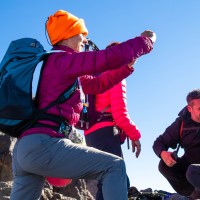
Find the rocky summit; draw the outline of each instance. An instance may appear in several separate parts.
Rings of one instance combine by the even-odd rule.
[[[90,200],[94,200],[94,198],[90,192],[89,191],[90,188],[92,191],[92,186],[87,187],[86,181],[82,179],[78,179],[80,180],[73,180],[70,184],[65,187],[54,187],[47,182],[45,182],[44,186],[40,200]],[[9,200],[10,198],[10,194],[12,187],[12,153],[16,139],[4,134],[0,132],[0,200]],[[24,199],[26,199],[25,196]]]

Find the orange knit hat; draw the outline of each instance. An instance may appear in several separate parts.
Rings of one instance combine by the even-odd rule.
[[[46,28],[52,45],[54,45],[62,40],[67,39],[74,36],[80,34],[85,34],[83,35],[87,36],[88,32],[83,19],[80,19],[66,11],[62,10],[58,10],[55,14],[50,16],[46,24]]]

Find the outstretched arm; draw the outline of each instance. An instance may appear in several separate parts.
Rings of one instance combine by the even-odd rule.
[[[86,94],[96,94],[101,93],[111,88],[115,85],[117,84],[125,78],[129,76],[134,70],[131,63],[131,65],[130,66],[126,65],[114,70],[110,70],[100,74],[101,75],[95,76],[91,76],[87,75],[80,77],[81,85],[82,83],[83,92]]]

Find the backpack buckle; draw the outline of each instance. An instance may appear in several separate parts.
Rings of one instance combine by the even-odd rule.
[[[58,132],[59,134],[63,134],[64,135],[68,138],[68,136],[70,133],[72,129],[72,126],[71,126],[65,122],[62,122],[59,128]]]

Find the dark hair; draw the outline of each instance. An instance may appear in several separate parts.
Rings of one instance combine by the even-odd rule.
[[[200,99],[200,89],[195,89],[190,92],[188,94],[186,98],[187,103],[190,104],[192,100],[196,99]]]
[[[113,42],[109,44],[106,48],[106,49],[112,46],[114,46],[120,44],[120,42]]]

